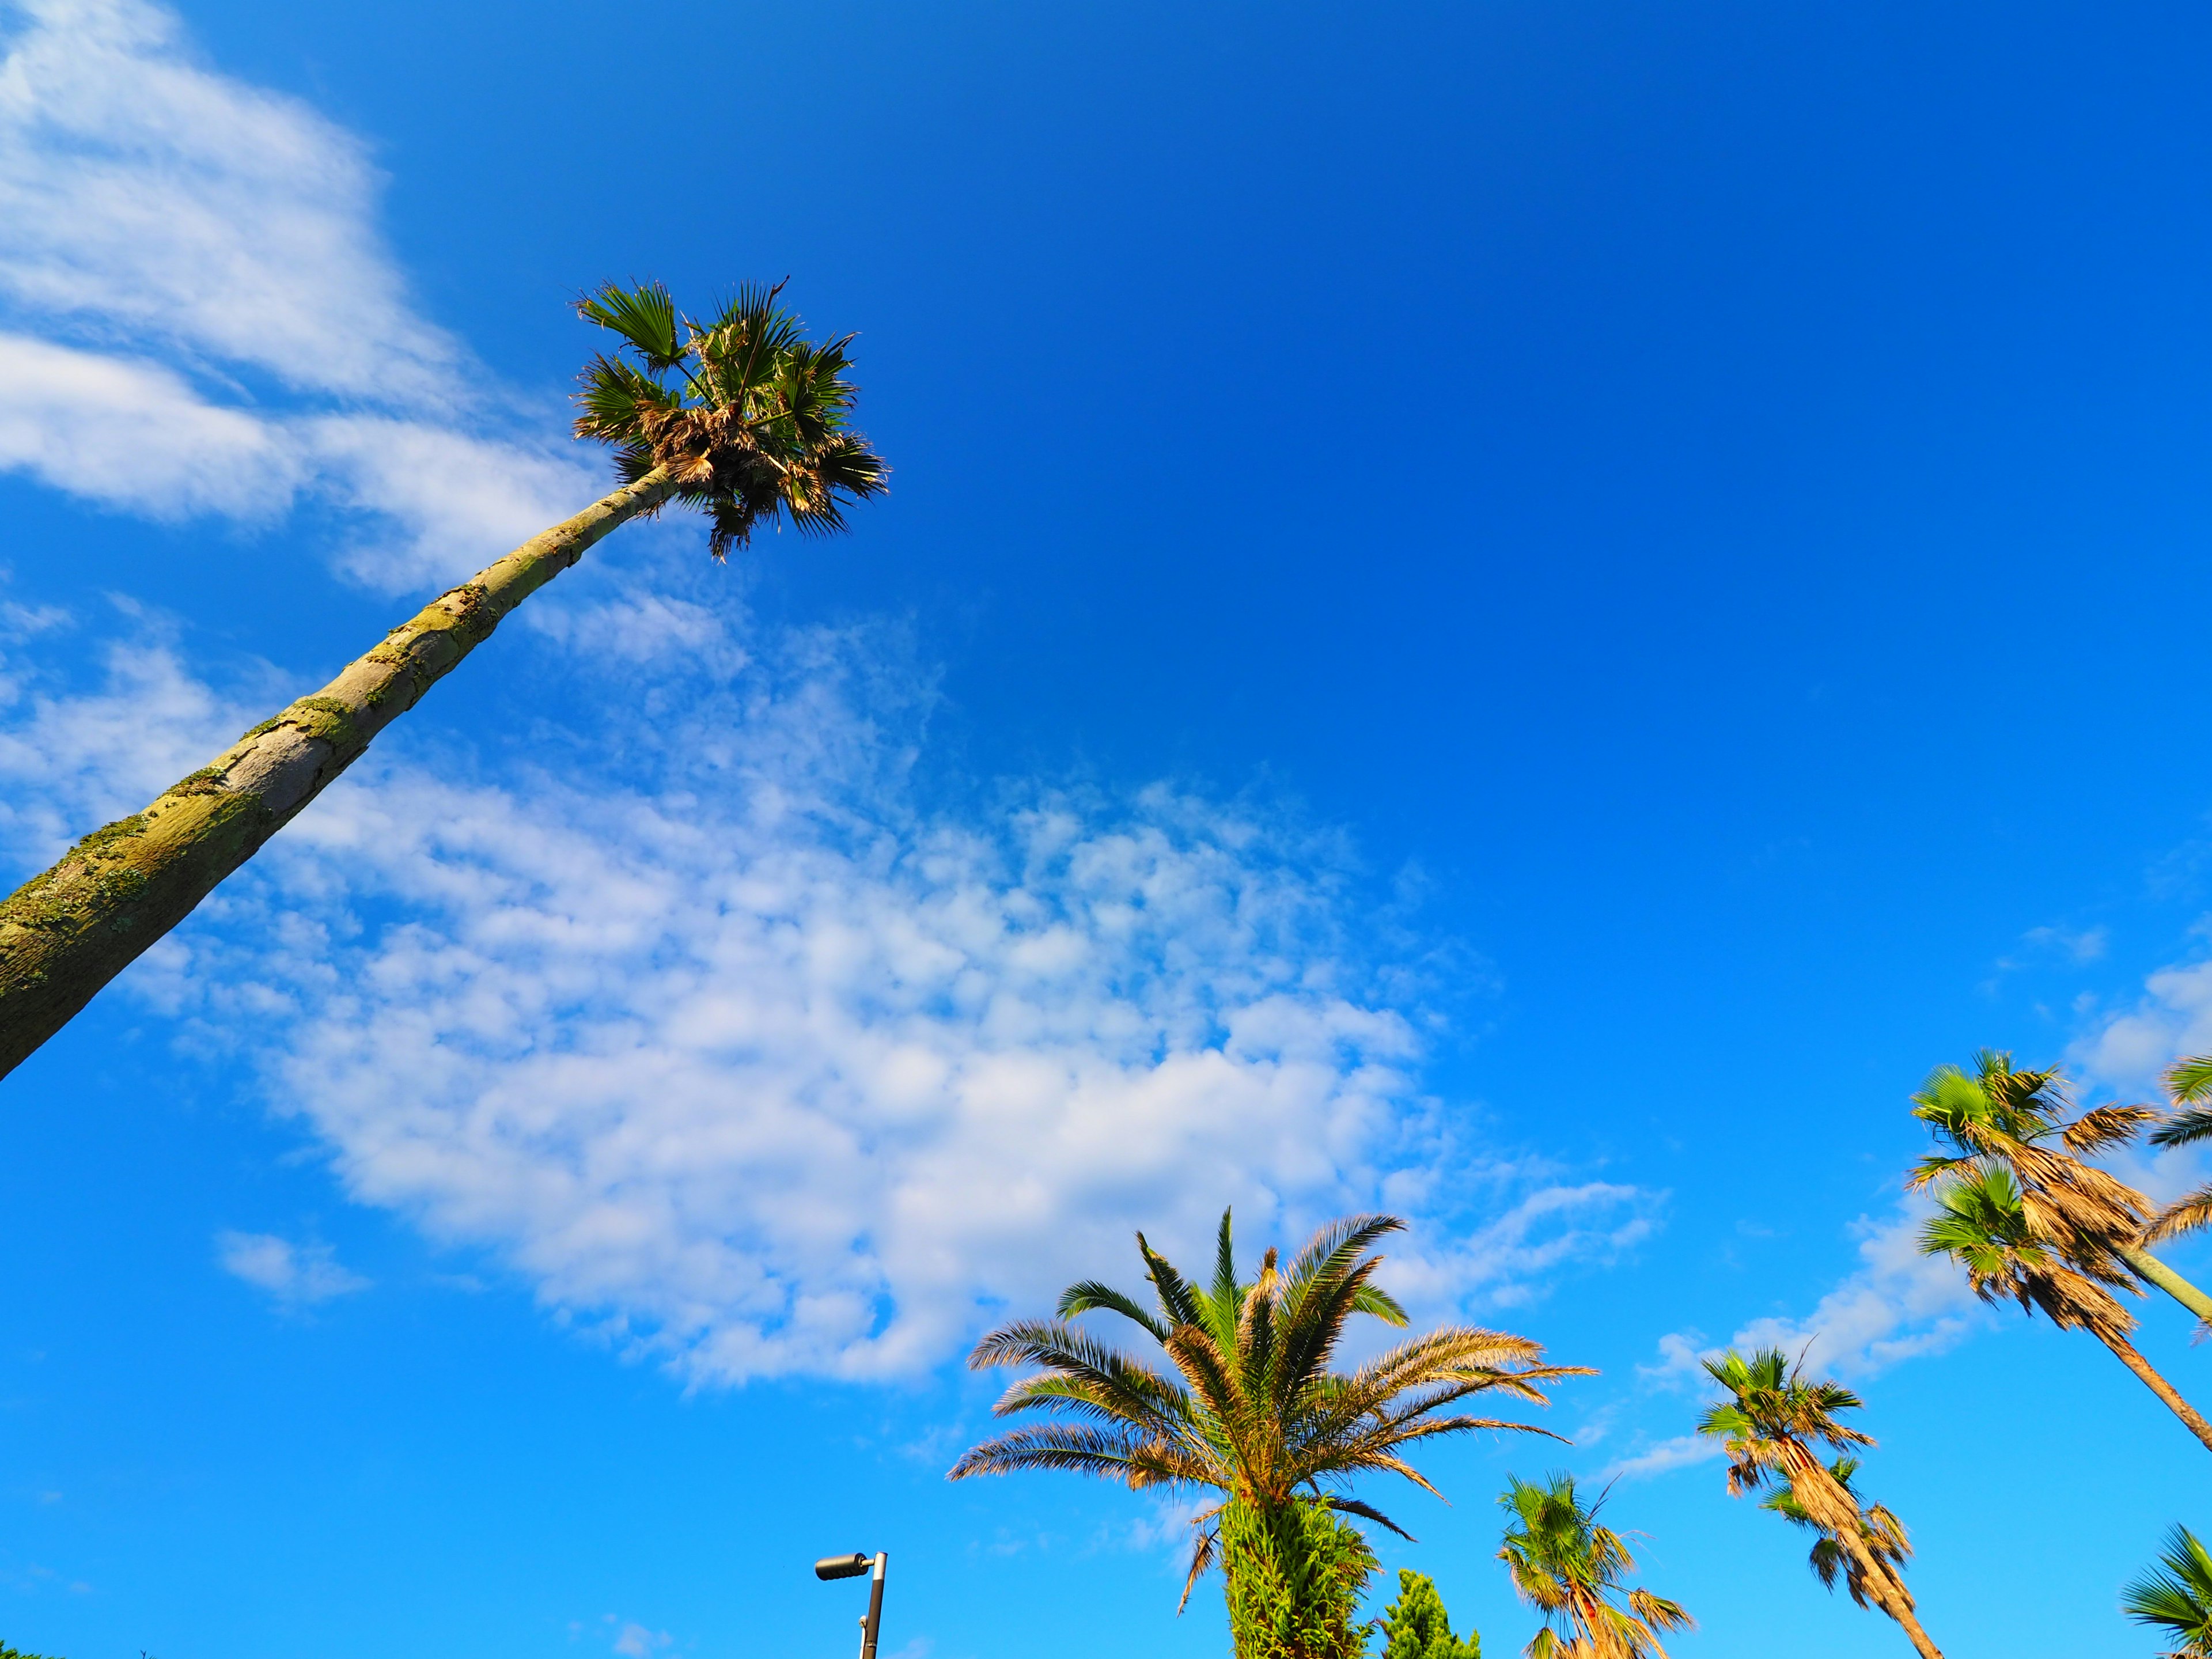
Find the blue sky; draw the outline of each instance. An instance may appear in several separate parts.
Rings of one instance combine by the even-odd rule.
[[[1216,1603],[1176,1619],[1176,1516],[1073,1480],[945,1484],[992,1394],[957,1363],[975,1333],[1081,1275],[1135,1280],[1133,1229],[1195,1255],[1224,1203],[1255,1245],[1371,1205],[1413,1219],[1390,1280],[1419,1311],[1520,1330],[1603,1375],[1565,1389],[1547,1422],[1576,1444],[1468,1443],[1433,1462],[1451,1504],[1373,1490],[1421,1541],[1385,1543],[1503,1655],[1530,1633],[1492,1555],[1504,1471],[1620,1474],[1611,1512],[1700,1623],[1681,1655],[1904,1650],[1687,1449],[1695,1352],[1738,1337],[1802,1344],[1868,1397],[1869,1486],[1913,1527],[1923,1618],[1954,1654],[2152,1651],[2114,1602],[2172,1522],[2212,1527],[2195,1447],[2094,1343],[1985,1312],[1913,1253],[1898,1177],[1922,1145],[1904,1100],[1930,1066],[1995,1043],[2134,1097],[2172,1054],[2212,1048],[2212,833],[2196,660],[2212,509],[2207,21],[2154,6],[657,7],[645,21],[561,3],[325,8],[49,0],[0,12],[0,860],[25,874],[329,675],[424,598],[592,496],[606,469],[562,436],[586,284],[653,275],[696,306],[739,281],[778,279],[818,330],[856,330],[865,424],[896,471],[837,544],[771,537],[720,569],[690,522],[629,528],[546,591],[255,863],[0,1090],[0,1639],[68,1656],[842,1653],[860,1595],[805,1571],[825,1551],[891,1550],[885,1659],[1222,1650]],[[2201,1405],[2212,1386],[2179,1310],[2146,1303],[2142,1346]],[[2128,1171],[2161,1194],[2202,1175],[2173,1158]]]

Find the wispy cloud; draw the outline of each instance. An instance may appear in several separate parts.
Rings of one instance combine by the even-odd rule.
[[[406,587],[465,572],[588,499],[599,471],[549,442],[549,422],[517,425],[501,393],[451,337],[417,315],[374,222],[380,182],[357,141],[303,104],[225,78],[192,60],[173,15],[141,0],[30,0],[0,59],[0,295],[15,326],[0,336],[0,464],[103,505],[165,519],[212,514],[257,523],[279,519],[306,493],[362,516],[362,534],[337,554],[351,574],[380,586]]]
[[[705,1382],[792,1370],[875,1376],[934,1364],[997,1308],[1036,1304],[1068,1279],[1122,1259],[1133,1227],[1201,1252],[1222,1203],[1235,1202],[1247,1237],[1300,1232],[1325,1215],[1413,1195],[1395,1173],[1442,1165],[1453,1227],[1423,1229],[1391,1268],[1408,1297],[1437,1307],[1513,1304],[1559,1271],[1629,1249],[1650,1226],[1650,1195],[1457,1152],[1435,1135],[1437,1109],[1417,1088],[1421,1023],[1382,994],[1389,965],[1354,933],[1337,843],[1278,811],[1159,787],[1116,800],[1032,786],[963,816],[922,812],[908,781],[933,694],[890,634],[866,629],[744,640],[727,677],[704,685],[680,663],[635,694],[687,713],[562,751],[562,772],[460,785],[371,757],[132,973],[131,984],[216,1049],[246,1025],[275,1042],[266,1074],[275,1103],[313,1127],[356,1196],[415,1217],[434,1237],[493,1251],[569,1317]],[[226,708],[156,640],[109,652],[106,684],[22,698],[0,730],[25,821],[58,821],[38,802],[42,778],[83,798],[87,754],[157,776],[171,748]],[[149,684],[173,713],[147,736],[106,715]]]
[[[1729,1347],[1740,1352],[1777,1347],[1812,1370],[1855,1380],[1872,1376],[1906,1360],[1947,1352],[1987,1322],[1985,1313],[1952,1262],[1921,1255],[1917,1239],[1927,1210],[1919,1200],[1909,1200],[1892,1217],[1878,1221],[1863,1218],[1856,1225],[1860,1265],[1801,1316],[1772,1314],[1746,1322],[1723,1345],[1710,1345],[1696,1331],[1675,1331],[1658,1340],[1656,1363],[1637,1368],[1644,1386],[1709,1397],[1714,1390],[1702,1363]],[[1720,1455],[1717,1445],[1694,1436],[1677,1436],[1646,1448],[1613,1465],[1611,1474],[1630,1477],[1650,1476]]]
[[[269,1293],[281,1308],[295,1310],[369,1288],[370,1281],[344,1268],[337,1261],[331,1246],[318,1243],[299,1244],[277,1236],[225,1231],[216,1236],[217,1257],[224,1271]]]

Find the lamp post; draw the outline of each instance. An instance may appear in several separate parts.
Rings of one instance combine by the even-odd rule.
[[[872,1581],[868,1612],[860,1620],[863,1633],[859,1659],[876,1659],[886,1571],[887,1553],[880,1551],[872,1557],[862,1552],[817,1559],[814,1570],[818,1580],[828,1581],[870,1574]]]

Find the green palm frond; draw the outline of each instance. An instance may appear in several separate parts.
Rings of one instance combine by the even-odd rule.
[[[1067,1288],[1055,1306],[1055,1317],[1065,1321],[1090,1310],[1114,1311],[1138,1324],[1157,1340],[1165,1343],[1169,1328],[1125,1293],[1096,1280],[1085,1280]]]
[[[2180,1059],[2169,1066],[2161,1080],[2176,1104],[2190,1104],[2212,1100],[2212,1054]]]
[[[2175,1526],[2156,1566],[2123,1589],[2122,1607],[2136,1621],[2160,1628],[2178,1641],[2166,1659],[2206,1659],[2212,1655],[2212,1553],[2186,1527]]]
[[[2180,1146],[2212,1138],[2212,1107],[2201,1107],[2179,1111],[2166,1119],[2148,1138],[2151,1144],[2161,1147]],[[2202,1087],[2185,1097],[2177,1092],[2177,1098],[2199,1102],[2205,1097]],[[2212,1069],[2212,1057],[2191,1064],[2202,1064]]]
[[[682,360],[684,349],[679,342],[676,309],[669,289],[657,282],[626,289],[611,282],[576,304],[581,317],[619,335],[636,349],[648,369],[658,374],[675,368]]]

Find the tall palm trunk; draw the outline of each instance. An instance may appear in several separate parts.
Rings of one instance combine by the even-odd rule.
[[[2212,1324],[2212,1298],[2148,1250],[2138,1246],[2123,1246],[2117,1252],[2139,1278],[2160,1289],[2203,1322]]]
[[[2209,1449],[2212,1449],[2212,1427],[2122,1335],[2092,1327],[2096,1335],[2147,1385]]]
[[[1875,1556],[1864,1541],[1859,1504],[1805,1447],[1796,1444],[1787,1471],[1793,1495],[1806,1512],[1858,1564],[1868,1594],[1881,1609],[1899,1625],[1923,1659],[1942,1659],[1942,1656],[1917,1619],[1912,1597],[1888,1565]]]
[[[299,699],[136,814],[89,833],[53,866],[0,902],[0,1076],[4,1076],[69,1020],[108,981],[181,920],[367,749],[370,741],[484,640],[514,608],[615,528],[664,501],[674,486],[659,468],[525,544],[427,606],[316,694]]]

